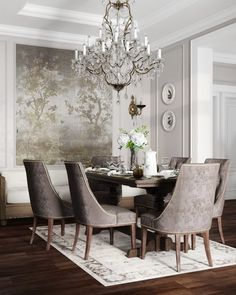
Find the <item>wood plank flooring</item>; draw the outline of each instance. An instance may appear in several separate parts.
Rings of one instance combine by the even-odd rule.
[[[215,269],[199,272],[168,277],[160,279],[156,279],[110,287],[103,286],[61,254],[52,247],[48,252],[45,250],[46,244],[43,240],[36,236],[35,241],[33,245],[29,245],[30,233],[28,227],[32,225],[32,219],[25,219],[21,220],[13,220],[9,221],[7,226],[0,228],[0,295],[41,295],[45,294],[56,295],[64,295],[81,294],[85,295],[116,294],[148,295],[157,294],[172,294],[176,295],[199,294],[205,295],[210,294],[221,294],[232,295],[236,294],[236,266]],[[225,236],[226,244],[236,248],[236,201],[226,201],[223,219],[223,227]],[[215,221],[213,227],[210,233],[210,238],[217,241],[220,241]]]

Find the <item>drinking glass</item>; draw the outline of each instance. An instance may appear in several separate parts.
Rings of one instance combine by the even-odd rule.
[[[169,168],[169,158],[167,157],[162,157],[161,160],[161,164],[162,170],[168,170]]]

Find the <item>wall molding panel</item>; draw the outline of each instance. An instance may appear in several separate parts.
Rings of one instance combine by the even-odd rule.
[[[234,150],[235,149],[236,119],[236,86],[220,85],[214,85],[213,87],[214,93],[213,97],[214,103],[213,102],[214,110],[214,137],[214,145],[216,145],[216,149],[214,151],[214,156],[221,158],[228,158],[231,160],[230,171],[227,188],[226,195],[226,199],[236,199],[236,158]]]
[[[1,137],[0,144],[0,167],[6,167],[7,160],[6,158],[7,156],[6,151],[7,153],[6,138],[6,97],[7,93],[6,76],[6,69],[7,71],[6,63],[7,47],[7,43],[4,41],[0,41],[0,107],[0,139]]]

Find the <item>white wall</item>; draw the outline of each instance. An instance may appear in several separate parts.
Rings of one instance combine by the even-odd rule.
[[[213,53],[212,49],[208,48],[198,47],[195,40],[192,43],[192,54],[191,58],[192,62],[191,77],[192,77],[191,94],[191,116],[192,120],[191,133],[191,154],[192,162],[204,162],[205,158],[213,156],[213,112],[212,93],[213,71]]]
[[[213,78],[214,84],[230,85],[235,86],[236,84],[236,64],[234,64],[218,63],[214,62],[213,67]]]
[[[6,43],[0,41],[0,167],[5,167],[6,165],[6,157],[4,156],[6,153],[6,131],[5,133],[6,127]]]

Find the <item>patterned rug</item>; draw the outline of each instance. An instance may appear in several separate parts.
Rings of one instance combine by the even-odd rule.
[[[175,251],[148,252],[143,260],[139,258],[127,258],[126,253],[130,246],[130,237],[118,231],[114,232],[114,246],[109,244],[109,232],[105,230],[98,234],[93,236],[91,246],[89,258],[86,262],[83,258],[85,251],[85,241],[84,228],[81,228],[80,235],[75,254],[73,254],[71,250],[74,238],[75,228],[75,224],[66,224],[66,228],[64,238],[60,234],[60,225],[54,226],[52,246],[105,286],[109,286],[150,279],[158,278],[203,270],[212,269],[208,264],[204,248],[202,237],[197,237],[196,246],[196,250],[190,250],[186,253],[181,252],[181,273],[177,273],[176,268],[176,264]],[[213,241],[210,244],[214,268],[227,266],[236,264],[236,249]],[[37,234],[46,241],[47,239],[47,226],[38,227]],[[137,240],[137,247],[141,242]]]

